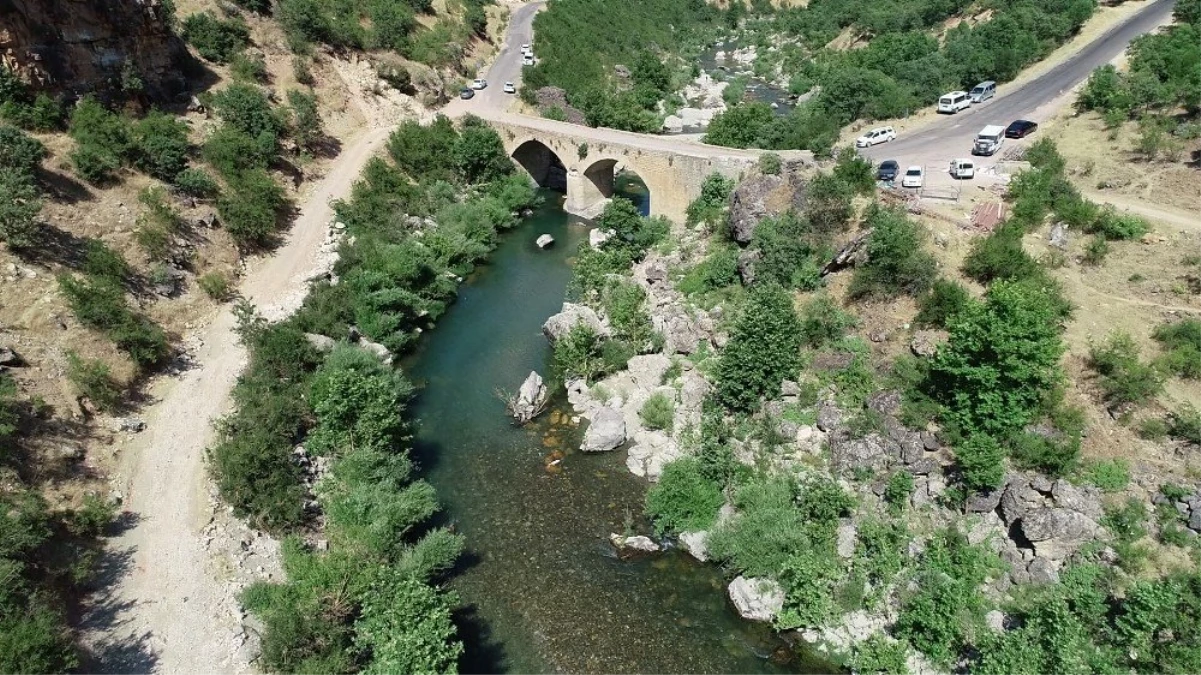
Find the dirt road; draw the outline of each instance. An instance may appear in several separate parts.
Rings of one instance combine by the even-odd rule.
[[[230,391],[245,363],[245,354],[234,333],[234,318],[227,307],[210,325],[188,340],[199,345],[192,355],[193,367],[176,380],[160,382],[160,401],[149,410],[146,430],[132,439],[123,459],[126,468],[122,490],[131,526],[109,543],[109,584],[96,593],[84,621],[84,639],[95,659],[85,667],[98,672],[235,673],[249,670],[235,586],[217,577],[219,570],[200,530],[213,518],[203,454],[214,437],[212,423],[230,408]],[[305,282],[322,266],[322,250],[332,213],[329,201],[346,196],[362,167],[387,138],[388,129],[372,129],[350,142],[304,203],[285,245],[250,271],[241,287],[242,294],[274,319],[298,309],[305,293]]]

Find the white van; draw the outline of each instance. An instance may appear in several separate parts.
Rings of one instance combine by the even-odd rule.
[[[954,91],[941,96],[938,103],[938,113],[954,114],[961,110],[968,108],[971,104],[971,100],[967,92],[961,91]]]
[[[971,104],[981,103],[994,97],[996,92],[996,85],[995,81],[986,81],[980,83],[974,87],[969,94]]]
[[[972,179],[974,176],[974,162],[970,159],[953,159],[950,164],[950,174],[952,178],[959,179]]]
[[[992,156],[1003,146],[1005,138],[1005,127],[997,125],[988,125],[978,134],[973,144],[972,153],[974,155]]]

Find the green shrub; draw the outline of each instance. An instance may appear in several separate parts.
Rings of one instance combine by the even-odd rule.
[[[961,442],[955,449],[955,453],[962,482],[969,490],[981,492],[991,490],[999,487],[1004,477],[1004,468],[1003,464],[1004,454],[999,444],[989,436],[981,435],[974,435]]]
[[[279,213],[287,202],[283,190],[265,170],[253,169],[242,174],[229,183],[229,188],[218,200],[218,212],[225,228],[241,248],[250,249],[265,247],[272,243],[278,227]]]
[[[354,624],[356,646],[371,655],[365,671],[371,673],[409,672],[414,673],[452,673],[457,671],[457,663],[464,650],[462,644],[456,640],[456,628],[451,616],[452,611],[458,604],[457,596],[434,588],[400,571],[382,567],[374,576],[370,592],[365,594],[361,614]]]
[[[324,136],[323,127],[315,94],[302,92],[298,90],[289,90],[287,97],[289,106],[290,120],[290,133],[299,147],[307,151],[312,151]]]
[[[931,286],[929,292],[921,296],[918,301],[919,310],[914,320],[914,325],[933,328],[946,328],[962,313],[972,300],[970,293],[961,283],[944,279],[936,279]]]
[[[742,314],[736,322],[719,364],[716,386],[717,400],[728,409],[745,411],[757,409],[761,398],[772,399],[779,393],[781,382],[795,374],[799,367],[801,327],[789,295],[778,286],[770,285],[757,286],[752,291]]]
[[[558,379],[581,378],[587,381],[591,381],[603,372],[603,363],[601,357],[602,338],[590,327],[582,323],[576,325],[565,335],[555,341],[553,352],[553,368]]]
[[[1119,331],[1111,332],[1104,343],[1090,346],[1089,364],[1100,376],[1099,383],[1107,403],[1113,406],[1142,403],[1158,394],[1162,387],[1160,376],[1154,368],[1140,360],[1139,347],[1129,335]]]
[[[713,245],[703,259],[686,271],[683,278],[676,283],[676,288],[686,295],[695,295],[718,290],[732,285],[738,282],[738,259],[739,249],[732,245]]]
[[[756,227],[750,247],[760,255],[753,263],[755,283],[765,282],[778,284],[787,288],[798,288],[804,290],[814,290],[821,285],[821,264],[827,253],[816,243],[819,238],[808,222],[790,211],[776,217],[764,218]]]
[[[188,155],[190,148],[187,124],[171,115],[154,110],[145,117],[133,124],[131,131],[133,162],[139,169],[151,176],[167,182],[174,182],[179,174],[186,168]]]
[[[1130,480],[1129,463],[1122,459],[1098,460],[1089,462],[1084,468],[1082,478],[1087,482],[1107,492],[1119,492],[1125,489]]]
[[[1162,370],[1184,378],[1201,379],[1201,320],[1187,318],[1171,323],[1160,324],[1153,332],[1154,339],[1159,342],[1165,353],[1155,360],[1156,366]]]
[[[405,408],[413,387],[398,373],[382,367],[374,355],[355,347],[345,346],[336,349],[327,356],[325,362],[315,375],[311,388],[311,405],[319,420],[318,426],[310,436],[309,445],[318,451],[333,454],[349,449],[387,451],[408,438],[408,427],[397,411]]]
[[[623,280],[608,284],[602,296],[603,306],[612,326],[615,337],[628,343],[640,352],[652,347],[655,334],[650,316],[645,308],[646,292],[636,284]]]
[[[815,231],[824,235],[832,235],[844,231],[849,224],[853,211],[852,200],[856,189],[837,176],[829,174],[818,174],[807,186],[805,214]]]
[[[243,83],[235,83],[211,95],[212,106],[217,114],[226,123],[252,137],[258,139],[266,135],[278,137],[283,130],[285,125],[279,114],[273,109],[265,93],[258,87]]]
[[[133,145],[130,125],[124,118],[107,109],[93,98],[88,96],[80,100],[71,113],[70,134],[78,145],[70,156],[72,164],[80,177],[89,182],[100,183],[110,179],[112,172],[121,167],[124,159],[130,152]]]
[[[855,645],[849,663],[855,673],[866,675],[882,674],[895,675],[904,675],[907,671],[907,662],[908,648],[904,642],[892,640],[880,634],[874,634],[866,640]]]
[[[208,297],[218,301],[224,301],[230,298],[232,290],[230,282],[226,275],[220,272],[214,271],[200,276],[197,280],[198,284]]]
[[[106,278],[95,278],[81,281],[70,275],[59,276],[59,286],[76,316],[83,324],[103,331],[140,366],[152,366],[162,361],[170,351],[166,336],[160,328],[144,316],[134,313],[126,304],[123,290],[117,282]]]
[[[802,344],[812,348],[818,348],[838,342],[843,338],[847,331],[857,325],[857,320],[852,314],[842,311],[828,294],[822,294],[815,297],[802,308],[800,319],[800,335]]]
[[[656,392],[643,405],[639,412],[639,416],[645,426],[650,429],[671,431],[673,424],[674,410],[675,406],[672,400],[662,392]]]
[[[665,465],[659,481],[649,489],[646,499],[646,511],[654,522],[656,531],[661,534],[705,530],[709,529],[715,521],[717,513],[724,501],[720,487],[702,473],[699,461],[692,458],[683,458]]]
[[[18,169],[5,166],[0,168],[0,191],[3,195],[0,199],[0,240],[7,242],[10,247],[17,250],[31,248],[39,243],[37,233],[39,229],[37,217],[42,208],[41,191],[37,188],[29,174]]]
[[[1140,437],[1149,440],[1160,440],[1168,436],[1170,427],[1167,420],[1159,418],[1148,418],[1141,421],[1138,425],[1137,432]]]
[[[686,226],[693,227],[703,224],[709,231],[723,223],[730,196],[735,186],[735,181],[716,172],[707,175],[701,185],[701,193],[688,207],[686,213]]]
[[[896,471],[890,477],[883,495],[884,500],[889,506],[890,511],[897,512],[903,511],[909,501],[910,496],[914,490],[914,480],[912,474],[905,471]]]
[[[860,156],[854,148],[848,146],[841,149],[837,154],[833,175],[844,183],[852,188],[855,193],[863,195],[872,194],[875,190],[876,185],[874,168],[871,161]]]
[[[250,40],[249,28],[241,18],[236,16],[227,20],[218,19],[211,11],[189,15],[183,20],[181,37],[193,46],[202,57],[215,63],[226,63],[248,45]]]
[[[1176,410],[1170,413],[1168,419],[1168,435],[1196,444],[1201,445],[1201,412],[1190,404],[1186,403]]]
[[[193,168],[186,168],[175,176],[173,183],[175,188],[180,192],[186,195],[197,198],[210,198],[216,196],[219,192],[219,187],[215,179],[204,170]]]
[[[255,138],[229,124],[223,124],[211,135],[206,139],[202,149],[203,158],[220,174],[228,179],[237,176],[243,172],[255,169],[266,169],[277,156],[276,137],[269,131]]]
[[[79,394],[86,397],[102,410],[111,412],[117,408],[121,401],[122,390],[119,384],[112,378],[109,366],[101,360],[85,359],[70,350],[67,354],[68,363],[67,376]]]
[[[904,294],[917,296],[930,288],[937,274],[935,259],[922,249],[927,234],[922,226],[911,220],[901,210],[872,208],[867,216],[867,226],[872,228],[866,246],[868,261],[856,267],[848,292],[851,298],[868,298],[885,299]]]
[[[230,62],[230,71],[234,81],[248,83],[265,83],[268,79],[267,66],[262,56],[257,54],[251,55],[243,51],[234,54]]]
[[[780,175],[782,168],[782,159],[779,154],[768,152],[760,155],[758,162],[758,167],[761,174],[768,175]]]
[[[1079,434],[1047,435],[1024,431],[1011,435],[1008,439],[1009,452],[1013,460],[1019,467],[1038,471],[1051,476],[1064,476],[1076,467],[1080,449]]]
[[[130,267],[121,254],[115,251],[99,240],[89,239],[85,247],[85,254],[82,269],[89,277],[108,280],[120,285],[126,282],[130,274]]]
[[[714,558],[723,561],[732,568],[748,576],[775,576],[795,553],[817,544],[811,535],[810,525],[794,504],[794,489],[787,480],[777,479],[757,479],[739,486],[735,492],[733,501],[737,515],[717,526],[711,533],[708,541],[709,549]]]
[[[388,138],[388,151],[399,169],[417,181],[442,180],[452,180],[455,174],[455,150],[458,140],[458,133],[450,120],[440,114],[432,124],[424,125],[414,121],[402,122]]]
[[[47,155],[47,150],[41,142],[18,129],[7,125],[0,125],[0,166],[21,173],[33,175]]]
[[[622,253],[632,262],[641,261],[648,249],[666,238],[670,229],[670,223],[660,218],[643,218],[637,208],[631,201],[624,199],[614,199],[608,203],[596,221],[597,229],[612,231],[612,235],[601,245],[602,250]]]
[[[94,184],[101,184],[111,180],[113,173],[121,167],[121,160],[116,156],[104,151],[96,146],[81,146],[70,152],[69,159],[75,173],[85,181]]]
[[[1092,227],[1085,231],[1096,232],[1108,240],[1129,240],[1136,239],[1150,232],[1151,228],[1148,222],[1142,218],[1131,214],[1120,214],[1110,207],[1103,210],[1093,223]]]
[[[1110,250],[1109,242],[1103,235],[1096,235],[1091,238],[1086,246],[1082,261],[1086,264],[1092,266],[1098,266],[1103,263]]]
[[[1042,272],[1038,264],[1022,247],[1023,228],[1013,221],[1007,221],[999,226],[986,237],[977,240],[963,263],[962,270],[964,274],[981,283],[988,283],[996,279],[1022,279],[1034,277]]]
[[[454,161],[460,176],[469,183],[488,182],[502,178],[513,171],[513,164],[504,148],[503,142],[497,132],[485,123],[473,117],[469,117],[463,121],[462,128],[454,147]]]

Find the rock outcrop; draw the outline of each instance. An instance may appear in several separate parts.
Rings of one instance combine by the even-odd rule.
[[[569,303],[564,303],[560,312],[547,319],[542,328],[544,335],[553,342],[560,339],[568,333],[578,324],[582,324],[592,329],[599,335],[606,337],[609,333],[609,329],[601,320],[600,316],[592,309],[584,305]]]
[[[548,396],[547,388],[541,376],[535,371],[531,371],[509,404],[510,413],[520,425],[533,419],[544,409]]]
[[[171,100],[186,90],[190,78],[194,78],[202,71],[171,28],[168,4],[160,0],[9,0],[0,4],[0,62],[38,90],[79,95],[90,92],[104,93],[121,90],[123,71],[132,70],[142,82],[143,93],[152,100]]]
[[[607,407],[602,407],[593,415],[581,445],[581,450],[585,452],[604,452],[613,450],[626,442],[626,428],[625,419],[620,411]]]
[[[729,596],[740,616],[745,619],[753,621],[771,622],[783,608],[785,596],[784,591],[777,582],[769,579],[738,576],[729,584],[728,591]]]

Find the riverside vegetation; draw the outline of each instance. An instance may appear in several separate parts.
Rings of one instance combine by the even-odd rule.
[[[1201,645],[1189,627],[1201,617],[1201,541],[1183,520],[1200,489],[1186,477],[1142,476],[1147,492],[1130,492],[1132,467],[1126,461],[1082,459],[1083,410],[1066,402],[1063,329],[1074,311],[1050,268],[1024,251],[1020,239],[1053,217],[1105,242],[1138,238],[1148,231],[1147,222],[1090,203],[1068,183],[1063,160],[1047,138],[1029,148],[1031,167],[1011,183],[1012,216],[973,246],[960,271],[981,293],[939,268],[926,248],[926,229],[903,213],[873,202],[857,208],[857,195],[872,196],[870,170],[846,153],[830,174],[809,178],[807,188],[827,182],[828,197],[760,219],[749,237],[730,205],[735,184],[713,175],[689,211],[689,225],[664,238],[643,218],[646,244],[618,257],[619,243],[582,248],[572,287],[575,300],[590,305],[613,326],[605,338],[581,323],[555,343],[555,360],[565,377],[583,379],[598,405],[624,406],[639,392],[609,393],[634,352],[669,356],[672,364],[639,413],[644,427],[679,445],[647,495],[646,508],[658,535],[679,537],[688,548],[701,532],[708,555],[732,575],[769,580],[784,594],[773,625],[826,644],[856,672],[904,672],[923,667],[980,672],[1192,672],[1201,667]],[[1187,317],[1154,330],[1165,352],[1150,362],[1120,333],[1097,342],[1088,361],[1097,378],[1096,401],[1121,417],[1148,406],[1168,377],[1196,378],[1192,338],[1201,324]],[[997,512],[1027,507],[1004,501],[1033,480],[1056,492],[1055,505],[1089,509],[1097,529],[1074,543],[1044,577],[1032,577]],[[629,285],[648,297],[642,309],[663,317],[681,297],[692,314],[720,310],[719,341],[667,350],[660,335],[631,348],[606,302],[608,289]],[[916,307],[915,324],[944,331],[946,340],[921,356],[881,355],[855,333],[873,307],[907,296]],[[1163,418],[1147,418],[1144,434],[1195,449],[1200,414],[1186,404]],[[891,437],[942,448],[940,467],[891,461],[872,454]],[[683,411],[665,421],[681,390],[681,364],[712,383],[695,425]],[[858,221],[865,233],[849,280],[840,285],[821,269]],[[803,426],[827,441],[810,449],[797,439]],[[1049,563],[1040,537],[1030,569]],[[665,263],[674,289],[657,285]],[[625,207],[614,201],[605,214],[614,219]],[[653,317],[638,322],[677,331]],[[778,162],[767,160],[765,174],[781,172]],[[619,265],[634,266],[632,279]]]
[[[257,584],[245,590],[244,604],[264,622],[262,657],[266,668],[286,672],[455,672],[462,649],[450,617],[457,600],[437,585],[462,550],[461,536],[425,523],[438,507],[432,488],[414,474],[409,423],[403,411],[414,390],[403,374],[370,352],[344,343],[323,354],[305,334],[343,337],[353,328],[397,353],[408,350],[454,298],[458,281],[489,253],[499,232],[517,223],[517,212],[533,204],[536,196],[526,179],[515,174],[496,132],[470,117],[457,129],[442,116],[428,126],[403,122],[388,140],[389,159],[373,158],[347,201],[336,204],[337,219],[347,227],[333,278],[314,284],[301,310],[286,320],[269,324],[242,307],[239,332],[250,353],[250,364],[233,391],[237,410],[219,424],[221,440],[209,451],[213,474],[223,497],[254,524],[286,537],[283,551],[287,582]],[[318,476],[304,474],[298,455],[329,468]]]

